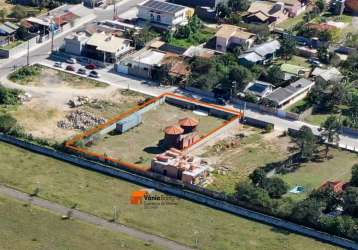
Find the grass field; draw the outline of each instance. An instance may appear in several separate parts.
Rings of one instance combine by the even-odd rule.
[[[177,38],[173,37],[169,43],[172,45],[185,48],[189,48],[191,46],[196,46],[200,44],[208,42],[209,40],[213,38],[215,34],[215,30],[209,28],[205,28],[201,30],[201,31],[194,34],[189,38],[184,39],[180,38]]]
[[[279,176],[288,183],[292,188],[297,185],[305,187],[306,193],[310,191],[315,188],[317,188],[327,180],[334,181],[338,180],[347,181],[351,178],[351,169],[354,164],[358,162],[358,155],[353,153],[336,149],[331,149],[330,153],[333,157],[332,159],[326,160],[322,162],[318,163],[311,162],[303,164],[299,169],[292,173]]]
[[[287,30],[291,30],[294,26],[302,21],[305,14],[305,12],[304,12],[299,15],[293,18],[289,18],[286,20],[278,24],[277,27]]]
[[[79,76],[62,71],[49,68],[42,66],[36,65],[32,65],[27,67],[33,70],[33,74],[22,77],[17,77],[21,72],[22,69],[18,69],[18,70],[10,74],[9,79],[19,84],[24,85],[43,87],[59,87],[63,86],[78,89],[103,88],[110,86],[105,83],[90,79]]]
[[[183,200],[179,200],[176,206],[159,207],[158,209],[143,209],[143,207],[129,204],[130,193],[142,187],[121,180],[106,176],[38,155],[0,142],[0,182],[30,193],[37,187],[41,188],[38,196],[69,206],[76,204],[80,210],[89,212],[105,218],[112,218],[113,206],[117,206],[119,221],[125,224],[181,242],[193,246],[198,239],[198,249],[268,249],[272,250],[291,249],[337,249],[337,248],[314,240],[274,228]],[[14,240],[18,240],[20,236],[14,235]],[[90,238],[96,237],[91,233]]]
[[[215,162],[215,168],[222,166],[228,167],[229,171],[225,174],[215,171],[213,175],[214,177],[214,182],[207,187],[211,189],[233,193],[235,190],[235,186],[238,182],[242,182],[248,178],[249,174],[253,172],[256,168],[264,166],[269,163],[276,161],[285,159],[288,155],[286,151],[282,148],[289,143],[288,138],[285,139],[285,141],[281,140],[280,145],[278,140],[273,138],[264,139],[265,135],[263,135],[261,130],[250,128],[246,128],[250,132],[248,136],[241,140],[239,147],[234,149],[230,149],[223,152],[214,152],[213,149],[216,146],[209,147],[203,155],[204,158],[213,158]]]
[[[61,220],[61,215],[55,214],[50,211],[31,205],[31,207],[27,206],[23,203],[6,197],[0,196],[0,245],[2,250],[20,250],[24,249],[28,250],[37,249],[71,249],[82,250],[113,249],[161,249],[151,243],[135,239],[121,233],[109,231],[102,228],[75,220]]]
[[[146,112],[143,116],[143,122],[138,126],[122,134],[106,135],[105,138],[89,148],[91,149],[89,150],[101,153],[105,153],[114,158],[142,165],[148,165],[153,157],[155,155],[164,151],[158,144],[164,137],[164,128],[171,125],[177,124],[179,119],[187,117],[196,117],[200,122],[197,129],[199,133],[204,135],[221,125],[224,121],[224,120],[210,116],[199,116],[188,110],[179,108],[165,103],[160,105],[157,109]]]
[[[311,66],[308,62],[306,58],[299,56],[294,55],[288,60],[280,59],[275,62],[275,63],[279,64],[286,63],[294,65],[301,66],[306,68],[310,68]]]

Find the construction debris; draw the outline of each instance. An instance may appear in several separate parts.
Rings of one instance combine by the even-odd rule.
[[[89,113],[84,111],[76,110],[65,116],[67,120],[62,120],[57,123],[58,128],[69,129],[78,129],[83,131],[97,126],[106,122],[106,119],[102,117],[96,117],[93,115]]]
[[[68,104],[71,108],[75,108],[81,106],[90,102],[90,101],[89,97],[85,96],[77,96],[76,98],[72,100],[71,98],[68,102]]]

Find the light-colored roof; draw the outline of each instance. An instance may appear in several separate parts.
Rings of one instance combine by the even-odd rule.
[[[256,62],[260,61],[264,59],[263,57],[254,52],[249,52],[251,53],[246,53],[239,56],[239,58],[243,58],[247,60],[248,61],[252,62]]]
[[[286,5],[292,6],[297,4],[301,4],[301,1],[297,0],[267,0],[274,3],[281,2],[285,4]]]
[[[253,51],[259,55],[262,56],[266,56],[267,54],[271,54],[277,51],[281,47],[279,41],[275,40],[271,40],[273,41],[267,42],[253,47],[248,51]]]
[[[339,70],[337,68],[333,67],[328,69],[324,69],[317,67],[313,70],[312,75],[314,76],[318,76],[322,77],[325,81],[335,80],[339,80],[343,78],[343,76]]]
[[[266,14],[271,10],[274,5],[274,3],[267,1],[254,1],[250,6],[248,10],[246,11],[249,13],[255,13],[260,11]]]
[[[17,30],[11,29],[13,28],[6,26],[8,25],[2,24],[0,24],[0,30],[1,30],[9,34],[13,33]]]
[[[217,32],[216,35],[218,37],[222,37],[228,39],[229,39],[232,37],[237,37],[243,39],[248,39],[254,36],[255,36],[255,34],[248,32],[244,29],[237,26],[231,25],[223,24]]]
[[[50,22],[46,20],[47,21],[34,17],[30,17],[25,20],[31,23],[34,23],[39,24],[43,26],[49,26],[50,24]]]
[[[112,35],[108,35],[103,32],[99,33],[94,33],[87,42],[88,45],[96,46],[98,50],[107,52],[111,53],[115,53],[122,49],[123,45],[128,44],[130,40],[126,39],[117,37]]]
[[[262,12],[263,11],[260,11],[253,13],[250,15],[248,16],[252,17],[250,16],[254,16],[260,20],[264,22],[268,19],[269,19],[269,16]]]

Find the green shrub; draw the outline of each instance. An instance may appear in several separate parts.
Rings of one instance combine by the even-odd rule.
[[[2,86],[0,86],[0,105],[4,104],[5,105],[15,105],[20,104],[20,100],[19,96],[22,92],[21,90],[13,89],[6,88]]]
[[[11,115],[5,114],[0,116],[0,132],[4,133],[8,133],[12,131],[17,125],[17,120],[13,117]]]
[[[26,82],[30,80],[35,76],[39,75],[41,72],[41,67],[38,65],[32,65],[30,66],[26,66],[19,69],[9,75],[9,79],[15,82]]]

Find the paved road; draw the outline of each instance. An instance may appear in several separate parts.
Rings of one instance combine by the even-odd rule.
[[[67,215],[68,211],[72,211],[71,219],[72,218],[96,225],[112,231],[123,233],[140,240],[151,242],[168,249],[179,250],[187,250],[192,249],[178,243],[158,236],[143,232],[133,228],[119,224],[109,222],[99,217],[86,213],[77,210],[71,209],[50,201],[36,197],[31,197],[27,194],[11,188],[4,186],[0,184],[0,194],[4,195],[23,202],[28,202],[39,207],[47,209],[61,215]]]

